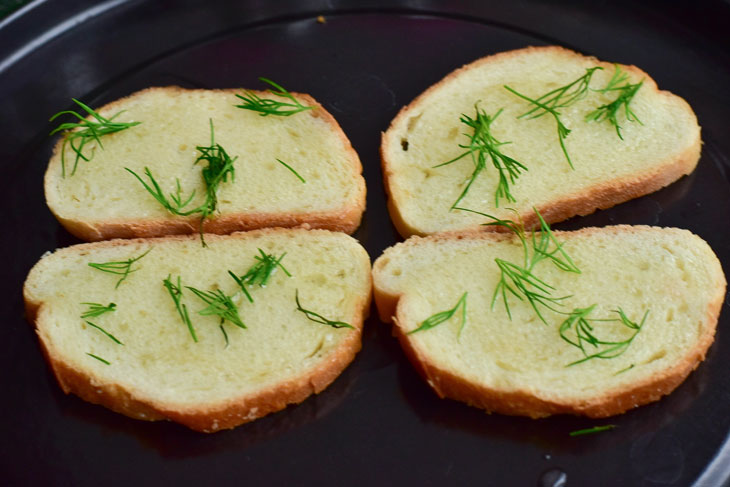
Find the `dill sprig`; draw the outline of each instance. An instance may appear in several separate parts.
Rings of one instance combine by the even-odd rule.
[[[235,169],[233,165],[238,156],[231,158],[220,144],[215,143],[213,122],[210,118],[211,146],[196,146],[201,155],[195,160],[194,165],[202,161],[208,162],[207,166],[202,169],[201,173],[205,187],[205,199],[201,205],[189,210],[183,210],[192,200],[195,195],[194,190],[188,198],[183,198],[179,180],[176,180],[176,193],[169,193],[170,201],[165,195],[149,168],[145,167],[145,174],[150,180],[149,184],[131,169],[126,168],[162,206],[175,215],[184,216],[199,214],[200,218],[199,232],[203,246],[206,246],[203,233],[204,221],[216,211],[218,203],[217,193],[222,182],[227,182],[229,175],[232,181],[235,176]]]
[[[241,289],[246,296],[250,303],[254,301],[246,287],[252,287],[257,284],[261,287],[265,287],[271,277],[275,272],[277,268],[281,268],[289,278],[291,275],[281,262],[286,254],[285,252],[277,258],[275,255],[266,253],[262,249],[258,248],[260,255],[254,256],[256,263],[252,265],[244,275],[238,276],[229,270],[228,272]]]
[[[229,340],[228,335],[224,327],[222,322],[220,325],[219,323],[219,328],[221,331],[224,337],[225,343],[225,347],[226,349],[229,345]]]
[[[622,140],[621,127],[616,118],[623,106],[627,121],[642,123],[631,109],[630,104],[636,94],[643,84],[643,80],[634,84],[628,83],[628,74],[622,71],[618,65],[615,65],[614,73],[612,77],[603,89],[594,90],[603,93],[618,92],[618,96],[614,101],[600,106],[586,116],[586,121],[594,121],[599,122],[603,120],[608,120],[615,128],[618,137]]]
[[[466,186],[451,207],[452,211],[467,194],[479,174],[486,168],[488,158],[499,174],[499,179],[497,189],[495,193],[495,203],[498,208],[501,197],[511,202],[516,201],[510,191],[510,185],[514,183],[523,171],[527,170],[526,166],[514,159],[502,153],[499,148],[503,145],[509,144],[511,142],[501,142],[494,137],[491,132],[491,125],[501,113],[501,108],[492,118],[484,110],[475,105],[476,116],[472,118],[465,114],[461,114],[460,121],[474,130],[471,135],[465,134],[470,140],[468,145],[459,144],[460,148],[468,149],[455,158],[433,167],[439,167],[448,165],[470,155],[475,168],[467,181]]]
[[[285,167],[295,175],[302,183],[306,184],[306,180],[295,170],[289,165],[279,159],[276,160]]]
[[[531,267],[523,267],[499,258],[494,258],[501,273],[500,279],[495,289],[491,303],[492,309],[500,294],[510,321],[512,317],[508,299],[509,293],[521,301],[526,299],[542,322],[548,324],[537,305],[543,306],[553,311],[557,311],[556,307],[562,305],[561,301],[571,296],[554,297],[550,294],[556,289],[554,287],[537,277],[533,273]]]
[[[87,352],[86,354],[91,357],[107,365],[111,365],[112,364],[108,361],[94,354]]]
[[[129,168],[124,169],[132,174],[157,201],[172,214],[183,216],[187,216],[193,213],[197,212],[197,208],[192,210],[184,211],[184,207],[191,202],[195,195],[195,189],[187,199],[183,198],[179,179],[176,179],[176,193],[168,193],[172,203],[168,200],[161,188],[148,167],[144,167],[144,173],[150,181],[149,185],[138,174]]]
[[[614,424],[609,424],[607,425],[597,426],[590,428],[583,429],[570,432],[569,436],[573,437],[578,436],[589,434],[593,434],[595,433],[602,432],[614,429],[617,426]]]
[[[85,323],[90,326],[98,330],[108,337],[109,338],[116,343],[120,345],[124,345],[123,343],[110,333],[101,327],[85,319]]]
[[[320,314],[302,307],[298,295],[298,288],[295,293],[295,299],[297,306],[297,310],[303,313],[309,320],[336,328],[347,328],[354,329],[354,327],[348,323],[340,321],[331,320],[326,318]]]
[[[434,314],[422,322],[418,328],[417,328],[406,333],[409,335],[420,331],[424,331],[432,328],[451,319],[461,307],[461,322],[457,336],[459,336],[466,323],[467,303],[466,301],[468,293],[466,291],[457,302],[455,306],[448,310],[439,312]]]
[[[585,96],[588,91],[591,78],[596,70],[602,70],[601,66],[600,67],[587,68],[584,75],[569,83],[533,99],[505,85],[504,88],[515,95],[531,103],[534,107],[521,115],[517,118],[527,118],[531,119],[538,118],[548,113],[556,120],[558,137],[561,148],[571,168],[574,168],[572,161],[565,145],[565,140],[571,131],[562,121],[558,110],[571,105]]]
[[[179,315],[184,324],[186,325],[195,343],[199,341],[198,340],[187,310],[186,304],[182,303],[182,292],[181,277],[178,276],[176,285],[171,279],[171,275],[167,275],[169,276],[163,280],[163,284],[169,293],[173,301]]]
[[[120,275],[122,276],[118,281],[115,287],[115,289],[133,272],[137,271],[138,269],[133,269],[132,265],[148,254],[151,250],[151,248],[139,256],[122,261],[112,261],[104,263],[88,263],[89,266],[98,270],[112,274]]]
[[[79,316],[83,319],[91,317],[97,317],[105,313],[115,311],[116,305],[115,303],[111,302],[106,306],[99,303],[84,302],[80,304],[88,305],[88,309]]]
[[[209,292],[199,290],[190,286],[184,286],[188,289],[209,306],[197,312],[203,316],[218,316],[221,320],[221,325],[224,321],[228,321],[241,328],[246,328],[238,313],[238,309],[229,296],[219,289]]]
[[[65,131],[63,143],[61,150],[62,177],[65,177],[65,149],[68,144],[76,155],[71,175],[75,174],[80,159],[89,162],[94,156],[95,147],[92,147],[90,154],[84,155],[84,149],[88,143],[95,141],[103,149],[101,137],[105,135],[121,131],[141,123],[142,122],[114,122],[113,120],[124,111],[120,111],[107,119],[77,99],[71,99],[94,120],[90,120],[73,110],[61,111],[52,116],[49,121],[53,121],[60,116],[68,114],[77,118],[79,122],[69,122],[63,123],[53,130],[50,135]]]
[[[559,331],[561,338],[572,346],[580,349],[585,357],[566,366],[573,366],[594,359],[611,359],[623,354],[643,327],[649,312],[647,309],[640,323],[632,322],[620,307],[613,311],[618,314],[618,318],[598,319],[588,318],[596,305],[585,308],[575,308],[560,326]],[[619,322],[634,332],[628,339],[620,341],[608,341],[597,338],[592,322]],[[599,350],[593,353],[586,349],[587,345]]]
[[[217,193],[221,182],[227,182],[229,174],[232,182],[235,178],[235,169],[233,165],[238,156],[231,158],[220,144],[215,143],[214,136],[214,129],[212,120],[210,118],[211,146],[197,146],[196,149],[201,153],[194,163],[195,165],[202,161],[206,161],[208,165],[202,169],[202,176],[205,184],[206,192],[206,197],[204,203],[195,211],[201,214],[200,229],[201,241],[203,238],[203,221],[216,211],[218,202]]]
[[[247,90],[244,95],[236,94],[236,97],[242,100],[243,104],[234,106],[241,108],[258,112],[260,116],[276,115],[277,116],[290,116],[300,112],[313,109],[314,107],[302,105],[293,95],[280,85],[266,78],[260,77],[259,80],[271,86],[267,91],[290,101],[283,101],[266,98],[262,98],[255,93]]]
[[[530,237],[526,235],[523,224],[507,219],[500,219],[489,214],[465,208],[459,207],[455,209],[474,213],[487,217],[493,221],[483,224],[489,226],[501,226],[513,232],[518,238],[523,249],[523,261],[521,265],[497,258],[495,260],[501,274],[493,295],[491,304],[492,308],[499,297],[503,303],[510,320],[512,316],[508,298],[510,294],[522,302],[526,299],[542,322],[548,324],[539,308],[544,307],[553,311],[558,311],[558,307],[563,305],[560,302],[572,296],[553,297],[552,293],[556,288],[535,275],[534,269],[542,260],[548,260],[559,269],[567,272],[580,273],[580,270],[563,248],[563,244],[558,241],[547,223],[536,208],[532,208],[540,223],[540,230],[531,232]]]

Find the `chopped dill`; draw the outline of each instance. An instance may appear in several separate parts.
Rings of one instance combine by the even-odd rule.
[[[115,303],[111,302],[107,306],[97,303],[84,302],[80,304],[88,305],[88,309],[79,316],[83,319],[91,317],[97,317],[105,313],[115,311],[116,305]]]
[[[133,272],[137,270],[132,268],[133,264],[141,259],[151,251],[151,248],[137,257],[131,258],[125,261],[112,261],[104,263],[88,263],[89,266],[98,270],[112,274],[121,275],[122,277],[117,282],[115,288],[118,288],[121,283]]]
[[[219,289],[209,292],[199,290],[190,286],[184,286],[191,291],[200,299],[205,302],[208,306],[197,312],[203,316],[218,316],[221,320],[221,324],[226,320],[241,328],[246,328],[238,313],[238,309],[229,296]]]
[[[283,101],[260,97],[256,93],[246,90],[244,95],[236,94],[235,96],[244,102],[240,105],[235,105],[236,107],[249,110],[256,112],[261,116],[275,115],[276,116],[290,116],[300,112],[313,109],[315,107],[302,105],[293,95],[280,85],[266,78],[260,77],[259,80],[271,86],[268,90],[273,94],[290,101]]]
[[[306,184],[306,180],[295,170],[289,165],[279,159],[276,160],[285,167],[295,175],[302,183]]]
[[[603,120],[608,120],[615,128],[618,137],[622,140],[621,127],[616,118],[623,106],[627,121],[642,123],[631,109],[630,104],[636,94],[643,84],[643,80],[634,84],[628,83],[628,74],[622,71],[618,65],[615,65],[615,70],[612,77],[603,89],[594,90],[603,93],[618,92],[618,96],[614,101],[600,106],[586,116],[586,121],[594,121],[599,122]]]
[[[448,310],[439,312],[434,314],[422,322],[418,328],[417,328],[406,333],[409,335],[420,331],[424,331],[433,328],[438,325],[447,321],[453,317],[461,307],[461,311],[460,322],[461,322],[457,336],[460,335],[466,323],[467,303],[466,301],[468,293],[464,292],[454,307]]]
[[[573,431],[568,434],[572,437],[579,436],[607,431],[616,428],[616,425],[612,424],[608,424],[610,425],[597,426],[590,428]]]
[[[498,117],[503,110],[498,111],[495,115],[490,117],[485,110],[481,109],[475,104],[476,115],[474,119],[463,113],[459,120],[474,131],[471,135],[465,134],[470,140],[468,145],[459,144],[459,147],[467,150],[453,159],[435,166],[436,168],[451,164],[469,155],[474,165],[474,170],[468,179],[465,187],[460,195],[450,208],[455,209],[468,192],[479,174],[486,169],[487,158],[499,173],[499,179],[497,189],[495,193],[495,206],[499,206],[500,197],[510,202],[516,201],[510,191],[510,185],[515,183],[521,172],[526,171],[527,167],[518,161],[502,153],[499,147],[510,143],[498,141],[491,133],[491,125]]]
[[[163,284],[169,293],[173,301],[180,318],[187,327],[195,343],[199,342],[198,340],[187,310],[186,304],[182,303],[182,292],[181,277],[178,276],[176,285],[171,279],[171,275],[167,275],[169,276],[163,280]]]
[[[109,118],[104,117],[77,99],[71,100],[94,119],[90,120],[73,110],[61,111],[52,116],[48,121],[53,121],[60,116],[68,114],[77,118],[79,122],[70,122],[62,123],[49,134],[52,135],[64,131],[61,153],[62,177],[65,177],[66,171],[65,149],[68,144],[76,155],[71,175],[75,174],[80,159],[88,162],[92,160],[94,156],[95,147],[92,147],[90,154],[84,155],[84,149],[88,143],[95,141],[103,150],[102,136],[121,131],[137,125],[142,122],[133,122],[125,123],[112,121],[124,111],[118,112]]]
[[[295,299],[297,306],[297,310],[303,313],[309,320],[336,328],[347,328],[354,329],[354,327],[348,323],[340,321],[336,321],[328,319],[323,316],[322,315],[310,310],[308,310],[302,307],[298,295],[298,288],[295,294]]]
[[[90,326],[98,330],[108,337],[109,338],[116,343],[120,345],[124,345],[123,343],[114,336],[101,327],[85,319],[85,323]]]
[[[611,359],[623,354],[628,348],[645,323],[649,310],[645,312],[640,323],[633,322],[629,319],[621,308],[613,312],[618,313],[618,318],[598,319],[589,319],[588,317],[596,305],[586,308],[577,308],[570,313],[567,318],[561,325],[559,330],[561,338],[571,345],[581,350],[584,357],[567,365],[572,366],[594,359]],[[628,339],[620,341],[608,341],[600,339],[596,336],[594,328],[591,323],[596,321],[611,322],[619,322],[634,332]],[[592,350],[586,350],[586,346],[591,346],[596,352],[591,354]],[[572,337],[568,334],[572,328]]]
[[[107,365],[111,365],[112,364],[108,361],[98,356],[88,352],[86,354],[91,357]]]
[[[510,87],[505,85],[504,88],[515,95],[531,103],[534,107],[521,115],[517,118],[526,118],[533,119],[538,118],[548,113],[554,118],[557,124],[557,130],[559,142],[562,150],[571,168],[574,168],[573,164],[564,142],[571,130],[565,126],[561,119],[559,109],[569,106],[584,97],[588,91],[590,81],[592,76],[596,70],[602,70],[601,66],[600,67],[587,68],[585,74],[573,81],[561,87],[557,88],[534,99],[522,94]]]

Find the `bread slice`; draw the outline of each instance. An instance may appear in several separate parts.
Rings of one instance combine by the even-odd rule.
[[[495,258],[522,265],[523,249],[513,234],[474,232],[412,238],[387,250],[373,263],[374,293],[381,320],[395,322],[394,331],[415,367],[439,396],[453,398],[493,412],[537,418],[562,413],[604,418],[659,399],[674,390],[704,358],[713,338],[727,283],[718,260],[705,241],[685,230],[639,226],[602,227],[554,234],[581,273],[566,272],[543,260],[532,269],[535,276],[554,288],[550,294],[555,298],[565,298],[553,306],[559,313],[537,305],[546,322],[542,322],[523,294],[519,299],[507,292],[511,320],[500,295],[492,305],[493,296],[501,275]],[[560,327],[573,309],[593,307],[588,324],[594,327],[591,333],[604,342],[629,342],[610,351],[611,345],[592,346],[583,341],[585,354],[561,338]],[[431,316],[453,309],[466,292],[466,321],[462,329],[460,306],[450,318],[430,329],[412,332]],[[640,327],[638,332],[619,321],[618,309],[623,311],[629,320]],[[577,343],[574,326],[565,331],[566,336]],[[585,358],[601,352],[607,358]]]
[[[210,90],[165,87],[146,89],[104,106],[96,111],[108,118],[120,112],[113,122],[142,122],[134,127],[100,137],[102,148],[92,141],[82,151],[91,161],[80,161],[74,174],[70,175],[75,155],[68,143],[65,148],[67,172],[63,178],[61,158],[63,138],[56,146],[45,176],[45,193],[49,208],[68,231],[81,239],[92,241],[114,238],[147,237],[198,232],[200,215],[178,216],[167,211],[126,168],[131,169],[149,184],[144,169],[149,168],[165,196],[175,193],[178,179],[185,199],[195,190],[195,195],[187,210],[203,203],[206,190],[201,173],[205,163],[193,164],[201,154],[195,147],[211,145],[211,120],[214,127],[214,141],[222,146],[234,161],[235,177],[219,184],[217,211],[205,220],[204,231],[221,234],[272,226],[291,227],[302,225],[352,233],[358,226],[365,207],[365,186],[359,158],[334,118],[309,95],[293,94],[300,103],[315,108],[288,116],[262,116],[257,112],[235,107],[243,103],[235,94],[244,94],[246,90]],[[269,92],[252,92],[263,98],[288,101]],[[288,165],[304,179],[304,183],[278,160]]]
[[[169,419],[205,433],[230,428],[286,407],[326,388],[342,371],[360,350],[363,321],[369,310],[371,284],[369,257],[363,248],[348,235],[321,230],[268,229],[224,236],[206,235],[207,249],[191,236],[176,236],[157,239],[117,240],[72,246],[43,257],[30,272],[24,287],[27,318],[34,322],[45,355],[62,389],[133,418],[149,420]],[[278,267],[264,287],[246,286],[254,302],[248,301],[228,271],[240,278],[257,260],[260,250],[277,258],[290,275]],[[212,315],[198,314],[206,305],[186,285],[208,293],[218,289],[234,300],[245,329]],[[169,279],[177,287],[179,275],[183,304],[190,319],[196,342],[162,281]],[[120,283],[122,275],[104,272],[88,265],[133,260],[149,252],[131,264],[131,273]],[[91,306],[83,303],[116,304],[114,311],[97,316],[80,318]],[[317,313],[332,322],[333,327],[298,309],[297,296],[302,309]]]
[[[643,83],[628,106],[639,121],[627,121],[624,106],[619,108],[616,118],[623,141],[609,120],[586,121],[586,117],[599,106],[613,102],[619,96],[616,90],[600,93],[616,72],[614,65],[558,47],[531,47],[485,57],[454,71],[402,109],[382,137],[381,156],[391,218],[403,237],[475,228],[481,223],[480,216],[451,208],[465,188],[475,168],[470,156],[441,167],[435,167],[464,153],[475,130],[459,120],[464,115],[476,119],[475,105],[491,117],[502,111],[490,125],[492,137],[506,144],[497,146],[500,151],[527,167],[509,187],[515,202],[501,197],[497,207],[498,173],[487,156],[486,166],[476,178],[459,207],[488,213],[501,218],[515,218],[507,208],[517,209],[527,227],[538,226],[533,207],[550,223],[594,212],[657,190],[694,170],[700,155],[700,129],[693,111],[684,100],[666,91],[660,91],[650,76],[635,66],[618,66],[629,77],[616,85]],[[547,112],[538,118],[517,118],[536,106],[505,89],[505,85],[532,99],[568,84],[586,74],[586,70],[595,67],[603,68],[594,72],[584,96],[568,106],[556,109],[563,124],[572,132],[562,140],[575,169],[570,166],[561,147],[555,118]]]

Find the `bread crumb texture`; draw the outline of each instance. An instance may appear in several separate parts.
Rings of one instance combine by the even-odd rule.
[[[648,75],[636,67],[621,65],[630,83],[644,82],[629,105],[640,122],[627,121],[623,107],[618,114],[623,141],[608,121],[586,121],[586,116],[600,106],[614,101],[619,94],[613,91],[602,93],[593,90],[605,87],[614,73],[614,65],[558,47],[524,49],[497,54],[476,61],[450,74],[402,109],[383,136],[381,151],[391,214],[401,234],[405,236],[476,227],[483,221],[477,214],[449,210],[465,187],[475,167],[470,155],[446,166],[435,167],[464,153],[474,130],[460,121],[463,114],[475,119],[475,104],[491,117],[502,111],[490,127],[492,136],[505,144],[497,147],[503,153],[528,167],[510,187],[516,202],[502,198],[497,208],[495,198],[499,177],[490,157],[459,206],[505,218],[515,217],[507,208],[512,208],[527,216],[535,206],[549,222],[559,221],[578,214],[586,214],[659,189],[693,170],[700,155],[700,130],[694,113],[684,100],[666,91],[660,91]],[[570,106],[559,108],[560,119],[570,131],[564,142],[574,166],[572,170],[561,149],[555,118],[548,113],[533,119],[521,116],[535,106],[504,89],[506,85],[533,99],[572,82],[586,73],[586,68],[602,67],[594,73],[587,94]],[[533,214],[526,223],[536,222]]]
[[[93,153],[92,161],[80,161],[75,175],[69,175],[75,156],[68,144],[65,151],[67,175],[61,177],[60,140],[49,164],[45,182],[46,198],[53,213],[76,235],[89,240],[115,237],[150,236],[197,231],[197,218],[170,215],[125,168],[129,168],[147,181],[144,171],[148,166],[165,195],[174,194],[179,180],[183,196],[196,195],[187,209],[198,207],[204,199],[205,187],[201,174],[205,162],[194,164],[201,153],[195,147],[211,145],[210,122],[214,125],[215,139],[235,161],[235,177],[219,185],[217,212],[210,221],[238,219],[236,223],[221,230],[212,222],[207,230],[221,233],[267,226],[278,225],[294,226],[308,221],[333,229],[343,226],[350,232],[356,228],[364,208],[365,187],[359,158],[337,123],[315,100],[306,95],[296,95],[302,103],[316,108],[290,116],[266,116],[234,106],[242,102],[234,95],[244,90],[190,90],[174,87],[147,89],[102,107],[99,112],[107,118],[121,111],[114,121],[142,123],[128,129],[101,137],[103,148],[91,141],[83,151],[87,155]],[[166,221],[188,222],[193,221],[184,232]],[[276,159],[286,163],[305,179],[305,184]],[[111,225],[126,225],[126,230],[104,228]],[[277,98],[270,93],[256,92],[260,97]]]
[[[204,431],[228,428],[282,408],[324,388],[345,368],[359,349],[361,331],[370,296],[369,258],[360,245],[347,235],[332,232],[278,229],[236,234],[229,237],[207,236],[208,249],[195,238],[180,237],[87,244],[63,249],[43,258],[31,271],[25,285],[24,294],[30,317],[36,314],[37,333],[61,385],[85,398],[135,417],[170,418]],[[184,287],[182,303],[186,306],[198,340],[194,341],[162,282],[169,276],[180,276],[182,285],[206,291],[220,290],[233,297],[246,330],[224,322],[228,344],[221,330],[219,317],[198,314],[207,305]],[[265,287],[249,287],[254,303],[247,301],[228,272],[241,276],[255,263],[260,250],[278,257],[286,253],[281,262],[292,276],[277,269]],[[87,264],[127,260],[149,250],[148,254],[133,265],[133,272],[115,289],[120,276],[98,271]],[[123,342],[121,346],[80,318],[85,302],[116,303],[116,311],[88,319]],[[311,321],[296,308],[295,295],[297,289],[303,307],[331,319],[350,323],[355,329],[337,329]],[[89,356],[89,352],[106,360],[109,366]],[[104,398],[93,400],[91,388]]]
[[[415,237],[387,250],[373,265],[376,302],[383,319],[394,317],[399,337],[417,367],[439,394],[455,398],[493,411],[537,417],[561,412],[606,417],[670,393],[703,358],[713,339],[717,319],[725,291],[725,278],[716,256],[704,241],[685,230],[619,226],[555,234],[582,273],[563,272],[545,260],[536,267],[534,275],[555,288],[550,294],[554,297],[568,296],[556,309],[565,312],[596,305],[592,318],[618,317],[614,311],[620,308],[637,324],[648,310],[646,321],[624,353],[610,359],[595,359],[569,366],[584,357],[580,350],[562,340],[558,329],[567,316],[541,307],[546,323],[542,322],[527,302],[508,295],[512,317],[508,316],[501,297],[491,304],[500,275],[495,257],[521,265],[524,253],[518,241],[510,237],[485,234],[421,238]],[[406,335],[433,314],[452,308],[464,292],[468,292],[466,325],[459,336],[459,315],[433,329]],[[593,321],[594,333],[604,341],[625,341],[634,332],[616,321]],[[602,350],[586,344],[588,355]]]

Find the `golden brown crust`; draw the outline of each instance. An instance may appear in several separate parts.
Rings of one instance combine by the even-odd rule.
[[[507,391],[471,382],[452,372],[435,365],[398,323],[405,323],[407,319],[400,305],[405,293],[374,287],[374,296],[381,320],[393,323],[393,332],[411,363],[439,397],[455,399],[490,412],[539,418],[557,414],[569,414],[600,418],[619,414],[631,409],[657,400],[675,390],[704,359],[707,351],[713,342],[717,323],[725,295],[727,283],[723,280],[714,291],[713,299],[709,302],[701,328],[703,332],[694,347],[686,351],[684,357],[668,368],[628,387],[606,390],[603,394],[580,401],[558,397],[541,397],[529,391]],[[505,235],[471,231],[465,231],[421,237],[413,237],[395,246],[414,246],[424,241],[443,242],[465,239],[486,240],[509,238]],[[581,234],[635,232],[657,227],[618,225],[604,228],[590,227],[571,232],[555,232],[556,236],[568,234]],[[378,258],[373,265],[374,282],[378,283],[377,270],[386,264]],[[685,233],[689,232],[677,229],[661,229]]]
[[[367,293],[361,296],[355,306],[355,312],[348,322],[356,329],[340,331],[347,334],[337,348],[311,368],[301,371],[297,377],[249,395],[232,398],[222,403],[204,404],[194,408],[190,407],[183,408],[157,401],[118,384],[97,381],[89,370],[76,369],[54,351],[49,340],[44,337],[41,324],[45,315],[43,303],[34,300],[27,279],[24,289],[24,304],[28,321],[35,326],[44,356],[64,392],[74,394],[91,403],[102,405],[114,411],[136,419],[149,420],[159,420],[166,419],[178,422],[196,431],[213,432],[234,427],[283,409],[288,405],[302,402],[313,393],[319,393],[332,383],[352,361],[361,348],[361,338],[364,322],[369,312],[372,293],[372,278],[367,271]],[[113,240],[95,243],[81,244],[60,251],[65,252],[82,252],[87,248],[112,247],[138,242],[148,244],[158,241],[193,240],[196,236],[180,235],[155,239]],[[244,235],[263,235],[281,232],[278,228],[263,228]],[[206,235],[206,241],[211,243],[219,239],[231,238],[217,235]]]
[[[701,137],[698,129],[696,140],[681,153],[649,172],[639,173],[634,176],[600,183],[573,194],[569,194],[557,200],[543,204],[537,209],[548,223],[559,222],[578,215],[584,216],[601,209],[606,209],[626,201],[654,192],[691,173],[695,168],[699,160],[701,148]],[[388,132],[401,124],[420,103],[434,92],[464,72],[495,61],[520,56],[527,52],[545,52],[558,53],[572,58],[578,56],[606,69],[613,69],[614,64],[600,61],[594,57],[583,55],[559,46],[546,46],[544,47],[531,47],[499,53],[482,58],[455,70],[438,82],[430,87],[409,104],[403,107],[392,121],[387,131],[381,134],[380,156],[385,188],[388,198],[387,205],[393,223],[400,235],[406,238],[412,235],[425,236],[427,233],[407,222],[393,198],[394,190],[393,171],[387,154],[394,152],[390,140],[387,136]],[[644,81],[644,86],[657,92],[661,95],[685,106],[688,113],[694,113],[685,100],[667,91],[660,91],[652,78],[638,67],[631,65],[618,65],[625,71],[630,72]],[[527,228],[532,228],[539,225],[534,211],[521,215]],[[472,225],[463,229],[479,229],[483,231],[501,231],[501,227]]]
[[[360,159],[336,119],[309,94],[290,93],[303,103],[315,107],[311,115],[325,121],[340,140],[347,153],[357,186],[356,191],[351,201],[341,208],[330,211],[291,213],[268,213],[256,212],[220,214],[205,221],[204,232],[222,234],[268,227],[283,227],[290,228],[302,226],[343,232],[351,234],[359,227],[366,204],[366,190]],[[191,234],[199,231],[199,218],[170,215],[164,218],[87,221],[65,218],[49,202],[49,209],[69,233],[85,241],[97,241],[117,238],[158,237],[168,235]],[[111,113],[123,109],[126,103],[141,95],[158,91],[177,93],[199,92],[214,92],[234,94],[243,91],[235,89],[218,89],[214,90],[188,89],[176,86],[150,87],[109,103],[98,109],[99,113]],[[46,195],[53,191],[54,181],[58,178],[63,138],[59,138],[55,146],[44,177],[44,187]],[[262,96],[268,91],[247,90]]]
[[[252,394],[231,399],[222,404],[213,404],[184,409],[140,397],[118,384],[96,383],[86,370],[79,370],[71,366],[50,350],[42,334],[38,331],[39,339],[44,355],[65,394],[72,393],[89,402],[101,405],[118,413],[137,419],[153,421],[167,419],[180,423],[194,430],[209,433],[232,428],[301,402],[314,393],[319,393],[332,383],[352,361],[361,348],[361,336],[365,314],[370,305],[370,295],[362,299],[361,315],[353,316],[349,322],[357,329],[348,332],[347,338],[326,359],[313,368],[301,372],[298,377]]]

